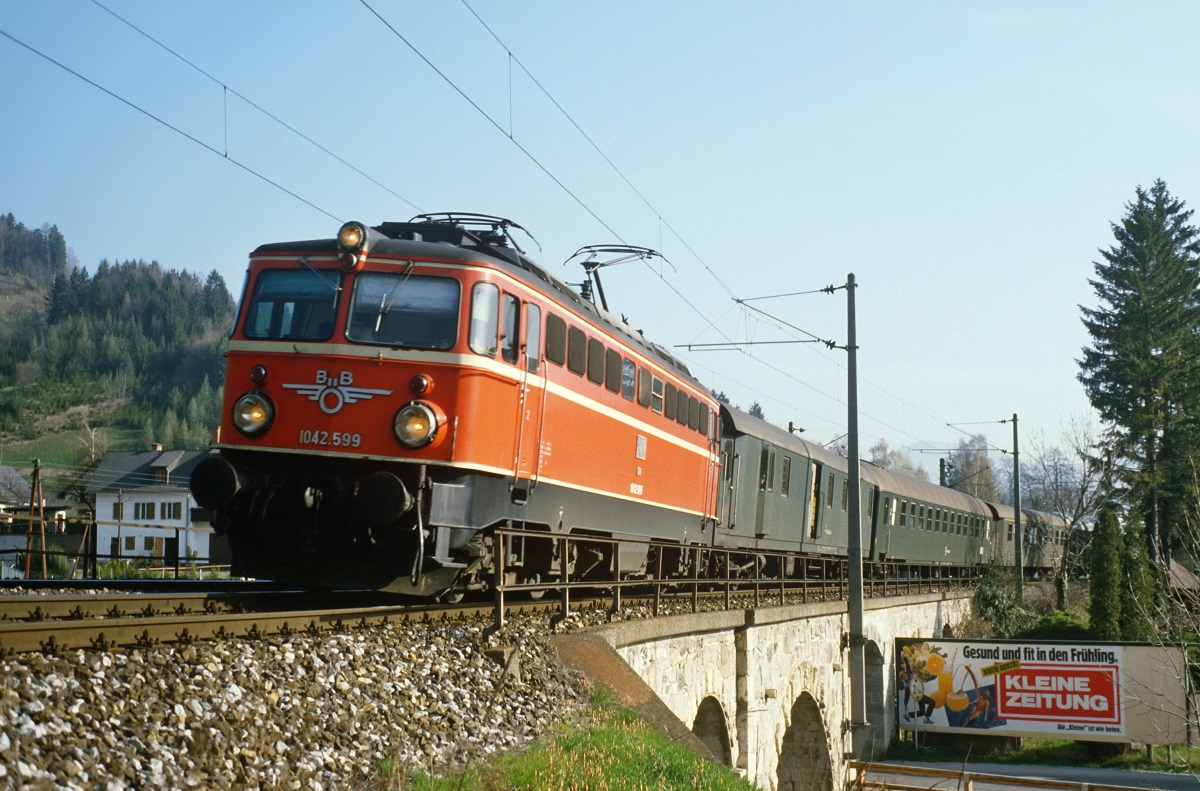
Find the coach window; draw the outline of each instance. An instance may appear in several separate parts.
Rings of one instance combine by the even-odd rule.
[[[583,375],[587,367],[587,337],[581,329],[571,326],[568,330],[568,347],[567,366],[570,371],[579,375]]]
[[[781,497],[785,498],[789,497],[791,472],[791,464],[792,458],[786,455],[783,457],[782,476],[780,488],[780,493]]]
[[[541,332],[540,309],[536,304],[526,304],[526,342],[525,346],[526,356],[526,366],[528,371],[535,374],[539,372],[540,366]]]
[[[907,501],[900,500],[898,510],[899,514],[899,525],[902,527],[908,527]]]
[[[622,384],[622,358],[619,352],[609,349],[606,353],[606,360],[605,383],[606,388],[612,392],[617,393],[621,392]]]
[[[834,473],[830,472],[827,477],[826,490],[826,501],[825,505],[827,509],[832,509],[834,501],[835,481]]]
[[[841,511],[846,513],[848,502],[848,479],[842,481],[841,498]]]
[[[606,354],[606,350],[602,342],[596,339],[588,339],[587,347],[588,349],[588,366],[587,375],[589,380],[597,384],[603,384],[605,380]]]
[[[547,360],[557,365],[565,364],[567,356],[567,329],[565,321],[560,317],[554,314],[547,314],[545,352]]]
[[[492,356],[496,354],[499,299],[499,292],[495,285],[480,281],[473,287],[472,298],[469,342],[471,350],[481,355]]]
[[[504,303],[502,333],[500,341],[502,358],[507,362],[516,364],[519,357],[519,324],[520,302],[515,296],[505,293],[503,303]]]
[[[675,419],[677,414],[677,405],[676,388],[672,383],[666,382],[664,386],[665,388],[663,412],[664,416],[669,419]]]
[[[621,393],[624,398],[631,401],[635,400],[636,382],[636,374],[637,370],[634,362],[627,358],[622,358],[621,377]]]
[[[883,512],[882,525],[888,525],[892,524],[891,519],[892,512],[891,505],[891,497],[884,497],[883,502]]]

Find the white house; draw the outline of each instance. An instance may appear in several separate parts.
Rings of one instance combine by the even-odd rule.
[[[192,557],[204,560],[209,559],[212,530],[207,522],[192,522],[192,509],[197,506],[189,491],[190,472],[206,455],[206,451],[162,451],[159,445],[154,450],[141,452],[109,452],[94,472],[86,492],[95,496],[97,540],[97,552],[100,557],[155,558],[166,564]]]

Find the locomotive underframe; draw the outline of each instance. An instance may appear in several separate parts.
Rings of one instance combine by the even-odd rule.
[[[236,476],[239,488],[227,503],[200,503],[215,510],[214,528],[229,535],[235,573],[321,587],[383,590],[423,596],[485,588],[494,583],[492,530],[503,525],[547,532],[546,541],[529,536],[506,547],[507,582],[553,581],[567,574],[574,580],[646,577],[649,553],[646,544],[621,543],[615,552],[612,539],[653,539],[682,545],[711,543],[711,528],[699,516],[544,482],[532,482],[459,468],[351,458],[316,460],[281,454],[225,448],[212,464],[227,464]],[[685,574],[689,554],[679,550],[664,558],[664,574]],[[597,536],[597,542],[573,541],[567,558],[562,558],[553,535]],[[381,475],[403,486],[378,486]]]

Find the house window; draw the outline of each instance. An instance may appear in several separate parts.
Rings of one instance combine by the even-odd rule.
[[[144,549],[148,551],[152,551],[155,545],[155,541],[154,537],[150,536],[145,536],[143,544],[144,544]]]
[[[136,548],[136,536],[126,536],[124,540],[125,548],[126,551],[134,551]]]
[[[168,469],[165,467],[154,467],[155,481],[159,483],[166,483],[168,480]]]
[[[112,520],[119,520],[123,519],[123,501],[117,501],[112,504]]]
[[[181,518],[182,506],[181,502],[163,502],[161,512],[163,520],[178,520]]]
[[[134,518],[141,520],[151,520],[155,518],[155,503],[134,503]]]

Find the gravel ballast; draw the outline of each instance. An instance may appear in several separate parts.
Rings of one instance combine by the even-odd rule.
[[[587,705],[587,682],[564,669],[546,642],[547,615],[511,617],[503,633],[484,638],[489,621],[400,624],[333,634],[213,642],[112,653],[83,651],[54,655],[24,655],[0,659],[0,788],[368,788],[386,768],[397,774],[413,769],[442,773],[475,756],[521,748]]]

